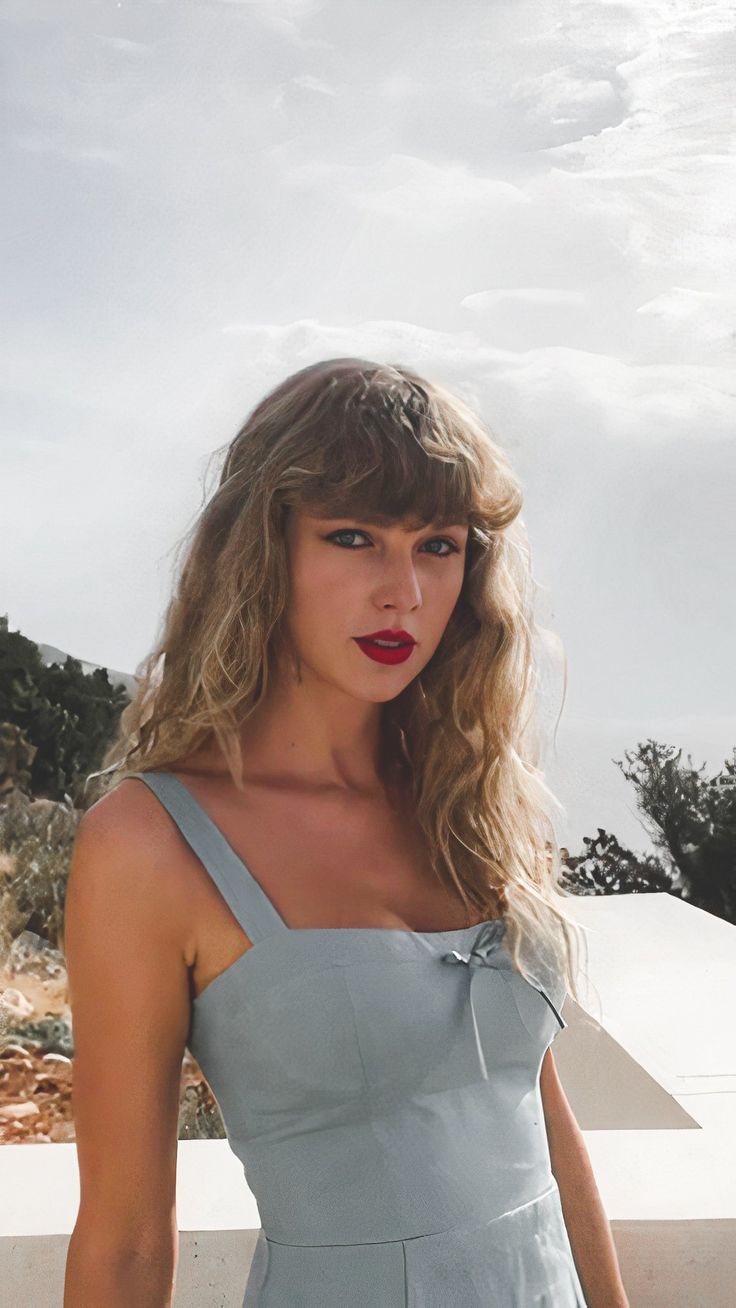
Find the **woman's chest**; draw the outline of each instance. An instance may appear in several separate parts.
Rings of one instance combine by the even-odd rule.
[[[223,808],[218,821],[234,848],[252,872],[285,922],[292,928],[379,927],[429,931],[466,927],[478,918],[477,912],[468,912],[455,888],[446,886],[433,871],[426,838],[416,822],[397,813],[387,805],[357,801],[297,802],[252,797],[236,811]]]

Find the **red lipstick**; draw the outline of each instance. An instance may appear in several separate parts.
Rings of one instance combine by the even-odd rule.
[[[409,633],[402,629],[384,629],[371,633],[367,636],[354,638],[361,649],[368,657],[380,663],[393,665],[403,663],[410,655],[416,643],[415,638]],[[378,641],[390,642],[390,644],[377,644]]]

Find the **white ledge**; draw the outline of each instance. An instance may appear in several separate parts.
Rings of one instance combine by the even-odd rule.
[[[736,1219],[736,1024],[728,998],[736,996],[736,927],[667,894],[568,897],[563,908],[584,927],[588,948],[589,993],[583,993],[584,1009],[568,998],[564,1014],[570,1026],[554,1040],[553,1050],[563,1084],[584,1135],[609,1220]],[[0,1235],[67,1234],[73,1229],[78,1205],[78,1175],[75,1144],[27,1144],[0,1146]],[[180,1141],[178,1145],[177,1206],[180,1230],[252,1229],[260,1225],[257,1206],[226,1140]]]

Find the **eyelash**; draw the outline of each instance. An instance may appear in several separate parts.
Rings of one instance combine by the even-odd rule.
[[[424,543],[428,544],[434,541],[441,541],[451,547],[449,553],[445,554],[432,554],[433,557],[442,558],[448,558],[454,553],[459,553],[459,548],[450,538],[435,537]],[[367,536],[367,534],[359,529],[349,529],[340,529],[328,535],[324,539],[333,544],[338,544],[333,537],[348,535],[358,535]],[[348,546],[338,545],[339,548],[352,549],[362,549],[366,546]]]

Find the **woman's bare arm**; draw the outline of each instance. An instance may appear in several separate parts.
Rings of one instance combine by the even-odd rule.
[[[177,1262],[176,1169],[181,1067],[191,1017],[184,900],[175,872],[170,833],[153,807],[156,802],[140,782],[124,781],[82,816],[74,846],[66,895],[64,941],[70,989],[74,1046],[72,1098],[80,1179],[80,1204],[67,1255],[63,1308],[170,1308]]]
[[[588,1308],[630,1308],[621,1276],[615,1246],[583,1137],[559,1079],[551,1048],[545,1054],[542,1065],[540,1083],[552,1169],[559,1189],[564,1218],[576,1266]]]

